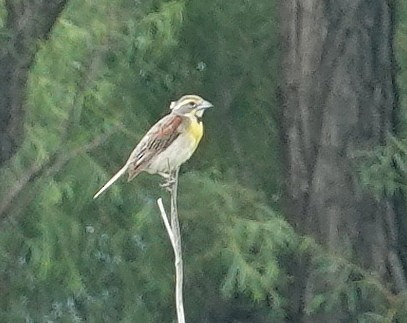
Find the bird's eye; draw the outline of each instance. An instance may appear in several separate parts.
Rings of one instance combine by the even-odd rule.
[[[190,107],[192,108],[196,108],[197,107],[197,103],[193,102],[190,102]]]

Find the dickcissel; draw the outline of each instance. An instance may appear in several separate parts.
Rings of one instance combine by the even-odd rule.
[[[171,103],[170,108],[171,112],[156,123],[146,134],[141,140],[132,152],[125,165],[93,196],[96,198],[106,190],[119,178],[127,172],[129,181],[131,180],[143,171],[153,174],[158,174],[168,179],[173,172],[191,157],[198,145],[203,135],[203,130],[202,117],[205,110],[213,106],[211,103],[196,95],[185,95],[178,100]]]

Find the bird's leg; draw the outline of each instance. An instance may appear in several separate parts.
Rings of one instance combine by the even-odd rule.
[[[175,182],[175,171],[170,169],[172,168],[170,166],[169,160],[167,160],[167,168],[168,172],[162,172],[158,173],[164,178],[164,181],[160,186],[164,188],[168,191],[171,192],[173,186]]]

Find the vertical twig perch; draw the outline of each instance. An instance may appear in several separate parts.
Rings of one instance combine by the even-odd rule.
[[[174,251],[175,259],[176,286],[175,290],[177,315],[178,319],[178,323],[185,323],[185,318],[183,304],[183,266],[182,255],[181,238],[177,207],[177,194],[178,180],[179,168],[177,168],[168,181],[168,189],[170,193],[171,207],[170,221],[169,221],[161,197],[157,201],[158,205],[168,234]]]

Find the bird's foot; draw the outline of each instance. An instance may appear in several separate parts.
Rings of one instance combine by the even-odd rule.
[[[174,184],[175,184],[175,180],[173,179],[169,179],[164,182],[160,184],[160,187],[165,189],[169,192],[171,192]]]
[[[164,177],[164,182],[160,184],[160,188],[161,187],[165,189],[170,192],[171,192],[174,184],[175,184],[175,180],[174,176],[171,175],[173,174],[165,174],[167,175],[162,177]]]

